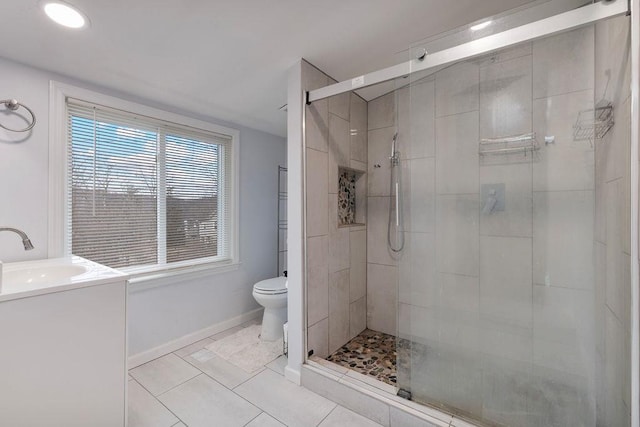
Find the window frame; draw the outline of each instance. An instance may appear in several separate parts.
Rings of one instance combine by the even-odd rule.
[[[67,227],[70,223],[68,215],[70,201],[68,155],[67,98],[73,98],[138,115],[149,117],[208,132],[226,135],[231,138],[231,172],[224,175],[231,180],[229,199],[227,203],[230,213],[231,223],[229,227],[229,259],[221,261],[204,258],[177,262],[164,265],[139,266],[119,268],[123,271],[130,274],[134,281],[155,280],[166,278],[170,279],[178,275],[192,273],[197,276],[217,272],[225,272],[237,269],[240,265],[239,250],[239,130],[188,117],[156,108],[52,80],[50,84],[49,149],[49,211],[48,258],[71,256],[71,243],[68,238]]]

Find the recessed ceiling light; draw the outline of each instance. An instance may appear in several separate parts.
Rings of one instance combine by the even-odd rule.
[[[58,1],[44,1],[42,4],[44,10],[48,17],[57,23],[66,27],[77,29],[85,27],[88,25],[88,19],[84,14],[74,7],[66,3]]]
[[[493,21],[489,20],[472,26],[470,28],[471,31],[478,31],[483,29],[489,26],[492,22]]]

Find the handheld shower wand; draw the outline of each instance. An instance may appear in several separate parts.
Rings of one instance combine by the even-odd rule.
[[[392,141],[391,154],[389,158],[391,162],[391,166],[397,166],[399,162],[399,157],[400,153],[396,149],[398,133],[396,132],[393,137]]]
[[[391,252],[398,253],[403,250],[405,242],[404,237],[401,193],[402,193],[400,170],[400,153],[397,149],[397,143],[398,133],[396,132],[392,138],[391,156],[389,157],[391,169],[390,174],[390,194],[394,200],[389,202],[389,208],[387,242]],[[392,227],[395,227],[396,237],[396,245],[392,244],[391,233]],[[395,207],[395,219],[393,213]]]

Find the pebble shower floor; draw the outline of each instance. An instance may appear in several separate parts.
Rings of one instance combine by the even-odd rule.
[[[328,357],[327,360],[348,368],[365,375],[373,377],[388,384],[395,386],[397,379],[397,339],[395,336],[367,329],[361,333]]]

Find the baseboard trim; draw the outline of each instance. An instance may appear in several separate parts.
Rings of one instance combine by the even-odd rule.
[[[296,370],[294,369],[290,366],[286,366],[284,371],[284,375],[286,379],[296,384],[297,385],[301,385],[301,374],[300,370]]]
[[[259,308],[251,311],[218,323],[168,342],[156,347],[128,357],[128,369],[131,369],[158,358],[213,335],[252,320],[259,318],[262,314],[264,308]]]

